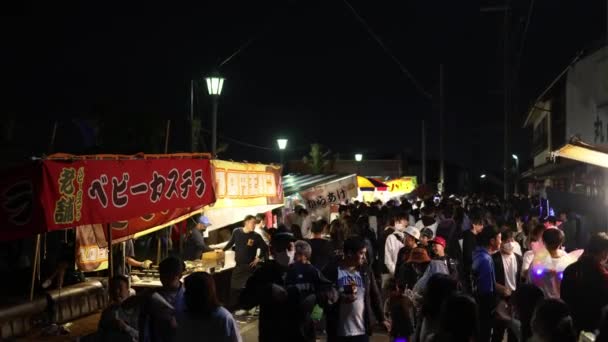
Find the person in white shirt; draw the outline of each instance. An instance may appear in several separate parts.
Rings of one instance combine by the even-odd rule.
[[[438,223],[434,215],[434,212],[432,207],[425,207],[421,209],[421,215],[422,215],[421,219],[416,222],[415,227],[419,230],[421,230],[426,227],[432,230],[434,235],[435,235],[438,227]]]
[[[492,256],[495,268],[496,288],[498,293],[504,301],[508,302],[512,293],[516,291],[520,282],[520,277],[522,265],[522,257],[514,253],[514,248],[515,242],[511,231],[506,230],[501,233],[501,238],[502,242],[499,253],[496,253]],[[502,342],[507,326],[502,320],[497,320],[494,327],[492,341]],[[508,332],[508,341],[513,342],[517,341],[517,337],[510,329]]]
[[[549,228],[543,232],[542,238],[545,248],[535,253],[535,255],[529,270],[529,276],[530,282],[538,286],[545,294],[545,298],[560,298],[560,287],[564,269],[576,261],[578,257],[576,253],[568,254],[562,249],[564,238],[563,232],[557,228]]]
[[[409,215],[402,213],[395,216],[395,232],[387,237],[385,245],[385,249],[384,262],[391,276],[394,276],[399,251],[404,245],[404,232],[408,225],[409,224],[408,219]]]

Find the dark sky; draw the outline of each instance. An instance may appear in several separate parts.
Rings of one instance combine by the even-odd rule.
[[[107,132],[99,142],[102,152],[156,152],[163,144],[159,137],[166,119],[174,121],[172,150],[184,149],[181,143],[188,134],[184,122],[188,115],[190,79],[199,81],[196,109],[209,129],[211,104],[201,79],[251,38],[251,43],[219,70],[227,78],[221,99],[219,128],[222,135],[254,145],[275,148],[278,135],[289,137],[292,157],[300,158],[310,143],[319,142],[346,158],[359,151],[371,157],[384,158],[404,152],[413,158],[420,158],[420,121],[425,119],[429,128],[428,149],[431,159],[437,155],[437,106],[439,63],[445,63],[446,119],[446,153],[450,161],[468,167],[482,164],[483,168],[500,170],[502,159],[502,13],[480,13],[480,7],[501,3],[497,1],[349,1],[395,56],[434,98],[428,99],[418,91],[349,11],[343,0],[293,1],[217,1],[205,7],[189,9],[186,15],[168,15],[169,9],[126,16],[87,7],[60,12],[55,8],[35,8],[20,17],[3,17],[0,25],[2,44],[2,85],[4,117],[17,117],[16,127],[31,126],[18,137],[41,142],[29,144],[28,154],[44,153],[49,134],[48,123],[57,118],[63,122],[58,133],[59,148],[69,152],[84,152],[72,118],[91,118],[100,121]],[[602,38],[606,29],[605,0],[536,0],[523,50],[515,95],[513,129],[521,127],[528,105],[570,61],[577,52]],[[513,0],[511,63],[517,61],[530,0]],[[277,152],[248,147],[231,141],[225,158],[254,161],[278,160]],[[522,132],[514,129],[514,153],[527,154]]]

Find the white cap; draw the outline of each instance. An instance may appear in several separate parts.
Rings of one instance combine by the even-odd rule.
[[[413,226],[409,226],[405,229],[404,233],[409,235],[413,237],[417,240],[421,239],[420,238],[420,230]]]

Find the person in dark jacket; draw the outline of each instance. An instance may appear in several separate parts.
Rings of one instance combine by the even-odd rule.
[[[245,287],[240,296],[240,304],[245,310],[249,310],[259,305],[259,320],[258,325],[260,342],[277,342],[288,341],[290,337],[291,317],[285,313],[288,297],[284,281],[290,260],[289,254],[294,251],[294,236],[283,227],[279,227],[271,239],[271,248],[272,259],[263,262],[247,280]]]
[[[562,300],[566,302],[571,312],[576,330],[580,332],[582,330],[592,332],[599,328],[602,308],[608,305],[608,271],[604,265],[608,260],[608,235],[602,233],[592,237],[583,255],[579,260],[566,268],[563,274],[563,279],[561,283],[560,295]]]
[[[372,315],[390,331],[390,325],[384,319],[380,295],[373,274],[366,263],[366,249],[364,241],[357,237],[351,237],[344,242],[344,258],[337,263],[327,266],[323,271],[324,276],[335,284],[339,293],[339,300],[334,304],[326,306],[327,330],[327,342],[357,341],[367,342],[372,333]]]
[[[521,277],[520,277],[522,266],[522,257],[514,253],[513,248],[514,244],[513,233],[510,231],[503,231],[501,234],[501,241],[500,252],[496,253],[492,256],[495,268],[496,290],[504,301],[508,303],[512,293],[516,291],[519,286]],[[496,320],[493,332],[492,341],[497,342],[502,342],[507,326],[502,320]],[[508,330],[508,341],[513,342],[517,341],[517,336],[512,330]]]
[[[462,272],[461,281],[465,291],[469,293],[473,293],[472,278],[472,272],[471,270],[473,262],[473,252],[477,245],[476,236],[482,232],[483,228],[483,216],[479,213],[474,213],[471,217],[472,228],[463,233],[462,262]]]
[[[310,263],[318,269],[321,270],[332,260],[334,254],[332,249],[331,242],[323,237],[324,233],[325,233],[328,226],[327,221],[323,220],[318,220],[320,221],[313,222],[312,229],[312,239],[308,240],[312,250],[312,254],[310,259]]]
[[[491,255],[500,249],[501,241],[501,235],[496,226],[485,226],[483,230],[477,237],[478,246],[473,253],[473,260],[472,271],[474,282],[474,293],[478,306],[480,323],[479,321],[480,332],[479,341],[490,341],[491,333],[493,322],[493,312],[496,306],[496,296],[497,294],[496,287],[495,266]]]

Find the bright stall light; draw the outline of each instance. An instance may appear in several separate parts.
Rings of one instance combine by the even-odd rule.
[[[487,177],[485,176],[487,175],[483,174],[479,177],[483,179]]]
[[[512,156],[513,159],[518,160],[518,156],[514,154]]]
[[[361,162],[363,158],[363,155],[361,154],[355,154],[355,159],[357,162]]]

